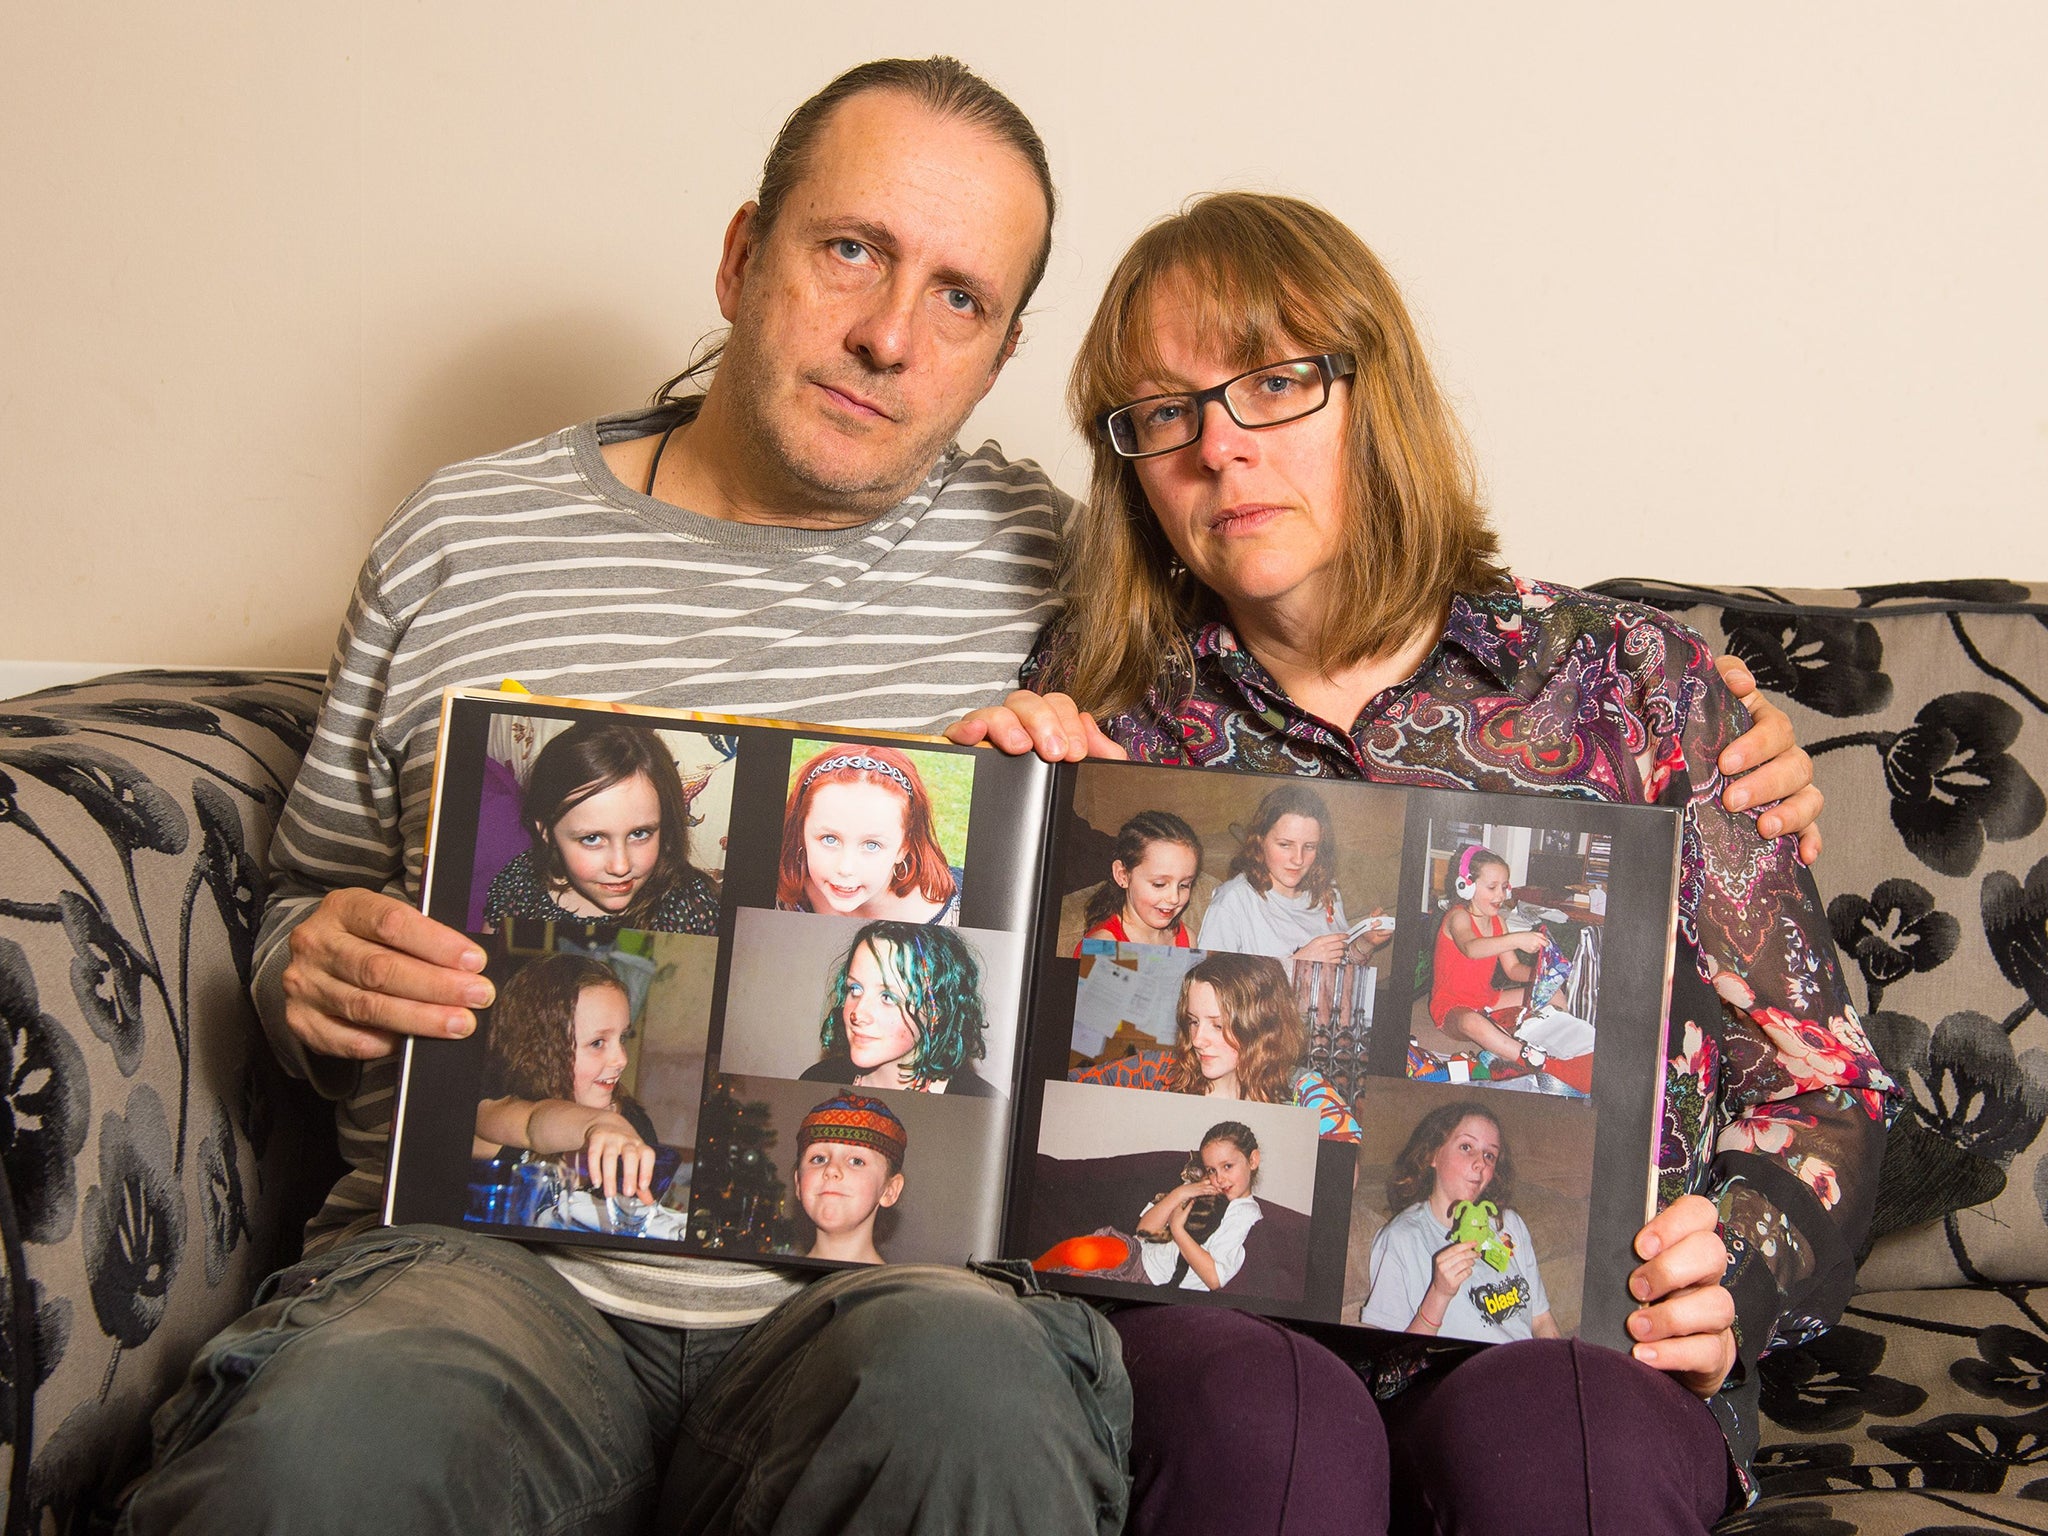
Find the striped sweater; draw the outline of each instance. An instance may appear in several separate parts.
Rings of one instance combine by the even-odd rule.
[[[539,693],[881,729],[933,731],[1014,689],[1020,663],[1052,611],[1051,583],[1066,500],[1033,462],[1008,462],[994,443],[945,453],[913,495],[874,522],[837,532],[732,523],[685,512],[623,486],[604,464],[600,445],[661,430],[676,418],[671,408],[592,422],[438,472],[397,511],[373,544],[342,625],[313,742],[277,829],[253,992],[271,1042],[288,1067],[336,1099],[341,1148],[349,1169],[307,1231],[310,1252],[375,1223],[390,1129],[396,1061],[359,1065],[307,1053],[285,1026],[281,980],[291,930],[330,889],[360,885],[417,901],[443,688],[494,687],[508,676]],[[747,1324],[771,1310],[802,1282],[790,1272],[739,1263],[548,1249],[549,1260],[600,1310],[687,1328]]]

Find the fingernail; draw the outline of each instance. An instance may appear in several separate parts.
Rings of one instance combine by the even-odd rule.
[[[468,1036],[474,1031],[474,1021],[468,1014],[455,1014],[448,1021],[447,1033],[452,1038],[463,1038]]]
[[[481,971],[486,963],[486,957],[480,949],[470,948],[461,955],[459,963],[462,968],[474,971]]]
[[[1641,1257],[1646,1260],[1654,1258],[1661,1249],[1662,1245],[1661,1238],[1654,1233],[1647,1233],[1642,1235],[1637,1246]]]
[[[1632,1353],[1635,1359],[1650,1365],[1658,1358],[1656,1349],[1652,1346],[1647,1344],[1638,1344],[1633,1347]]]
[[[1048,749],[1054,756],[1063,756],[1067,750],[1067,742],[1063,735],[1055,733],[1048,739]]]
[[[1768,815],[1759,819],[1758,828],[1760,835],[1766,838],[1773,838],[1780,834],[1781,826],[1776,817]]]
[[[1629,1288],[1632,1294],[1640,1301],[1647,1301],[1649,1297],[1650,1287],[1646,1277],[1639,1275],[1631,1280]]]
[[[466,988],[464,996],[465,1002],[474,1007],[488,1006],[492,1002],[494,994],[493,990],[488,983],[480,983]]]
[[[1639,1311],[1631,1315],[1628,1322],[1628,1329],[1639,1336],[1647,1335],[1650,1325],[1647,1314]]]
[[[1734,788],[1729,791],[1725,798],[1725,803],[1730,810],[1740,810],[1746,807],[1750,802],[1749,794],[1741,788]]]

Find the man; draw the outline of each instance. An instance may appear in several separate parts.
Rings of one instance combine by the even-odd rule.
[[[1046,266],[1055,197],[1038,135],[1008,100],[950,59],[861,65],[796,110],[769,154],[759,196],[731,220],[714,286],[731,334],[703,396],[572,429],[438,474],[399,510],[373,547],[346,619],[314,745],[279,828],[255,992],[264,1023],[284,1061],[336,1098],[349,1173],[309,1232],[307,1261],[274,1280],[257,1310],[211,1343],[158,1423],[159,1463],[127,1507],[128,1530],[638,1530],[653,1511],[664,1529],[812,1531],[1115,1531],[1123,1517],[1128,1394],[1112,1333],[1089,1309],[958,1271],[891,1267],[818,1280],[754,1265],[532,1249],[439,1229],[373,1230],[400,1038],[467,1034],[490,994],[476,946],[414,910],[441,689],[516,679],[546,692],[871,727],[934,729],[1004,695],[1047,618],[1063,501],[1036,466],[949,445],[1018,343],[1021,313]]]

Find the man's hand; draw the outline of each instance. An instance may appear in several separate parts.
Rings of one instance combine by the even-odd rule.
[[[1002,705],[974,711],[946,730],[947,739],[964,746],[985,742],[1012,756],[1034,752],[1049,762],[1078,761],[1088,757],[1125,759],[1128,755],[1122,747],[1104,735],[1090,714],[1079,709],[1072,697],[1058,693],[1041,695],[1023,689],[1011,693]]]
[[[359,887],[331,891],[288,938],[292,957],[283,974],[287,1026],[311,1053],[369,1061],[394,1054],[402,1035],[465,1037],[476,1027],[472,1008],[486,1006],[493,1000],[493,985],[480,974],[486,956],[469,938],[388,895]]]
[[[1731,1294],[1721,1284],[1728,1256],[1718,1231],[1716,1206],[1699,1195],[1687,1195],[1673,1202],[1640,1230],[1633,1246],[1644,1262],[1631,1273],[1628,1288],[1640,1305],[1627,1321],[1635,1359],[1671,1374],[1696,1395],[1709,1398],[1717,1391],[1738,1358],[1733,1334],[1734,1308]]]
[[[1755,678],[1737,658],[1724,655],[1715,659],[1723,681],[1752,715],[1752,727],[1724,750],[1717,765],[1729,779],[1722,801],[1731,812],[1754,806],[1767,806],[1758,819],[1758,831],[1767,838],[1797,833],[1801,861],[1811,866],[1820,856],[1822,841],[1818,820],[1825,797],[1812,783],[1812,760],[1796,743],[1789,717],[1756,690]]]

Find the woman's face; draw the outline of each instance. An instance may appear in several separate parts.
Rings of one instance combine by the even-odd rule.
[[[1153,930],[1171,929],[1189,902],[1197,871],[1196,851],[1184,845],[1157,839],[1147,844],[1135,867],[1128,868],[1120,861],[1112,863],[1112,875],[1126,893],[1126,907]]]
[[[901,794],[865,780],[833,780],[820,785],[810,798],[803,829],[807,899],[812,911],[851,914],[890,893],[904,849],[907,801]]]
[[[1472,909],[1490,917],[1500,910],[1510,893],[1509,872],[1502,866],[1490,863],[1481,867],[1474,877],[1474,893],[1470,903]]]
[[[1241,627],[1252,615],[1314,623],[1339,595],[1327,590],[1326,580],[1345,544],[1344,462],[1350,383],[1339,380],[1325,409],[1281,425],[1254,430],[1239,427],[1218,402],[1207,406],[1200,439],[1179,450],[1135,461],[1137,478],[1166,538],[1187,568],[1222,601]],[[1182,282],[1171,282],[1158,291],[1149,317],[1165,376],[1138,381],[1138,396],[1210,387],[1245,371],[1196,333],[1193,305]],[[1282,361],[1314,350],[1282,338],[1259,364]]]
[[[856,1229],[879,1208],[894,1205],[903,1188],[902,1174],[891,1174],[885,1155],[862,1145],[835,1141],[815,1141],[806,1146],[796,1166],[795,1185],[800,1206],[820,1232],[836,1236]]]
[[[593,1109],[612,1108],[619,1080],[629,1060],[623,1043],[631,1023],[629,1002],[621,989],[606,985],[586,986],[577,996],[573,1017],[575,1040],[571,1097],[581,1106]]]
[[[1317,857],[1322,835],[1320,825],[1313,817],[1290,813],[1281,815],[1261,840],[1262,859],[1275,889],[1289,896],[1295,895]]]
[[[1229,1199],[1238,1199],[1250,1193],[1254,1175],[1259,1165],[1260,1155],[1256,1150],[1246,1155],[1233,1141],[1218,1139],[1200,1148],[1202,1163],[1219,1192]]]
[[[1228,1022],[1215,987],[1206,981],[1190,982],[1187,992],[1184,1024],[1188,1046],[1196,1058],[1198,1069],[1206,1082],[1212,1085],[1236,1074],[1240,1049],[1231,1035]]]
[[[657,791],[646,774],[636,774],[586,798],[562,815],[549,833],[567,876],[569,888],[562,905],[589,915],[621,912],[628,908],[657,868],[661,855],[661,806]]]
[[[880,961],[872,944],[862,943],[854,952],[848,964],[846,994],[842,1012],[850,1060],[862,1074],[870,1073],[883,1066],[903,1062],[916,1049],[919,1033],[907,1010],[908,1003],[899,986]]]
[[[1500,1156],[1500,1133],[1497,1126],[1484,1116],[1468,1115],[1461,1119],[1429,1162],[1436,1179],[1436,1189],[1446,1206],[1461,1200],[1476,1201],[1482,1199],[1493,1178]]]

